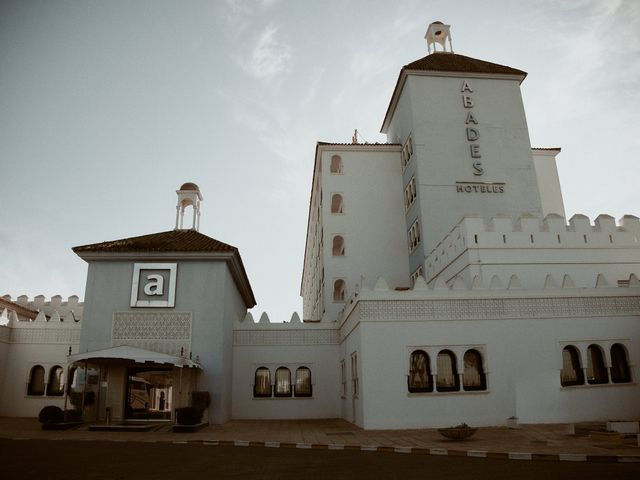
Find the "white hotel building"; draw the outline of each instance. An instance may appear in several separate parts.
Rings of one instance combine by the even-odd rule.
[[[640,221],[636,216],[587,218],[578,214],[566,220],[555,161],[560,149],[531,148],[520,88],[526,72],[452,53],[446,24],[433,23],[427,33],[431,54],[402,67],[381,126],[388,144],[317,143],[302,278],[303,316],[278,324],[246,313],[256,303],[238,249],[199,233],[200,190],[189,182],[179,189],[175,230],[73,248],[89,265],[85,300],[1,299],[0,307],[0,416],[35,416],[45,404],[70,405],[66,392],[93,392],[83,408],[86,421],[173,420],[175,407],[188,405],[193,391],[208,391],[211,397],[207,420],[217,424],[233,419],[342,418],[368,429],[437,427],[465,422],[477,426],[500,425],[515,417],[522,423],[568,422],[616,419],[637,420],[640,416],[640,242]],[[193,207],[193,224],[184,226],[185,207]],[[74,369],[76,386],[67,385]]]

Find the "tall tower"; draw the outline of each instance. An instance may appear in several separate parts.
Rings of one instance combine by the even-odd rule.
[[[185,211],[188,206],[193,206],[193,217],[191,229],[199,231],[200,211],[200,202],[204,199],[197,185],[191,182],[186,182],[176,192],[178,196],[178,200],[176,208],[176,221],[175,230],[183,229]]]
[[[525,213],[541,215],[542,209],[520,87],[527,73],[514,68],[456,54],[445,46],[450,37],[449,26],[437,21],[429,26],[426,37],[430,54],[406,65],[402,68],[381,129],[387,136],[389,142],[402,144],[403,187],[411,191],[405,217],[410,247],[410,270],[415,270],[464,215],[477,215],[487,219],[499,215],[516,218]],[[436,42],[443,47],[443,51],[435,51]]]

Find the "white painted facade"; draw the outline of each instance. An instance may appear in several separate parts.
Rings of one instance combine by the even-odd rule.
[[[201,369],[172,368],[172,379],[186,379],[180,394],[173,390],[172,407],[186,405],[191,391],[205,390],[213,397],[207,420],[219,424],[229,419],[342,418],[370,429],[437,427],[464,422],[479,426],[500,425],[515,417],[523,423],[566,422],[615,419],[636,420],[640,417],[640,220],[629,214],[619,221],[603,214],[592,221],[576,213],[567,223],[555,160],[560,149],[531,148],[520,88],[525,72],[445,52],[438,52],[403,67],[382,126],[390,144],[317,143],[302,278],[303,316],[294,315],[289,322],[271,322],[266,314],[256,321],[247,313],[252,297],[239,257],[230,263],[219,255],[181,248],[160,253],[128,250],[79,254],[89,263],[84,320],[74,328],[79,354],[128,345],[195,361]],[[28,354],[13,348],[20,329],[34,329],[37,322],[15,322],[0,329],[0,358],[6,359],[0,377],[2,396],[0,415],[35,414],[35,408],[14,407],[25,398],[25,370],[30,362],[64,362],[64,352],[47,341],[29,346]],[[177,274],[173,302],[162,297],[157,304],[139,297],[143,287],[148,295],[169,278],[156,273],[136,284],[136,264],[152,271],[160,264],[176,265]],[[125,365],[110,369],[114,383],[101,406],[110,408],[116,420],[124,418]],[[175,232],[182,232],[184,197],[194,206],[193,228],[197,230],[201,195],[194,184],[184,184],[180,190]],[[430,39],[446,49],[446,37]],[[189,327],[176,333],[176,321]]]

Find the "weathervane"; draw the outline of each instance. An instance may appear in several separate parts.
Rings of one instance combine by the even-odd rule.
[[[424,37],[427,41],[428,47],[428,53],[432,53],[431,48],[433,45],[433,53],[436,53],[436,43],[441,45],[443,49],[442,52],[447,52],[446,43],[447,38],[449,42],[449,53],[453,53],[450,30],[450,25],[446,25],[439,21],[437,21],[430,24]]]

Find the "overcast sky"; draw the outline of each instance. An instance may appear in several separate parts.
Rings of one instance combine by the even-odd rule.
[[[533,147],[563,147],[558,162],[567,214],[640,214],[640,121],[640,1],[494,1],[276,1],[55,1],[1,0],[0,11],[0,295],[84,295],[87,265],[70,251],[73,246],[173,229],[177,187],[187,180],[198,184],[203,193],[201,232],[239,248],[258,302],[253,317],[266,310],[273,321],[288,320],[295,309],[302,315],[299,294],[315,141],[349,142],[356,127],[368,142],[387,140],[378,132],[401,66],[428,54],[424,34],[430,21],[450,23],[455,52],[521,69],[530,74],[521,86]]]

